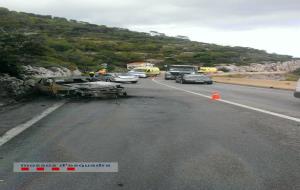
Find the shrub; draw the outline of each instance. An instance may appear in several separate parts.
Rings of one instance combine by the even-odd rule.
[[[227,72],[231,72],[230,71],[229,69],[225,67],[222,67],[217,69],[220,71]]]

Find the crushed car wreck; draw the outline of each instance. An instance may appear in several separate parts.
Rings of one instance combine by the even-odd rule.
[[[44,78],[40,79],[36,85],[37,90],[42,93],[59,97],[103,97],[103,98],[107,97],[126,96],[127,94],[124,87],[119,84],[109,82],[97,81],[91,82],[91,79],[87,77],[77,77],[75,78]]]

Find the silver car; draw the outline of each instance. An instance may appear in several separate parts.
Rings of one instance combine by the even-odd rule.
[[[134,76],[136,76],[140,78],[147,78],[147,76],[146,72],[142,69],[134,69],[130,71],[129,70],[128,74]]]
[[[132,75],[125,73],[116,73],[114,74],[113,74],[110,80],[111,82],[126,83],[137,83],[139,79],[139,77],[137,76]]]

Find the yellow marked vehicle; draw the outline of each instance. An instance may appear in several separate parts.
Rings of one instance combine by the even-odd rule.
[[[157,67],[139,67],[134,69],[130,71],[129,70],[129,74],[136,75],[134,74],[139,75],[141,73],[145,74],[147,76],[145,77],[156,76],[160,74],[160,69]]]
[[[202,73],[216,73],[218,71],[216,67],[200,67],[200,70],[197,72]]]

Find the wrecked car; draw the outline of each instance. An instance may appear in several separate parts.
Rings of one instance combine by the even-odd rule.
[[[119,84],[108,82],[101,81],[97,81],[91,82],[91,79],[86,77],[78,77],[76,78],[43,78],[38,81],[36,85],[37,90],[42,93],[59,97],[106,97],[113,96],[111,97],[120,96],[126,96],[127,94],[124,87]]]

